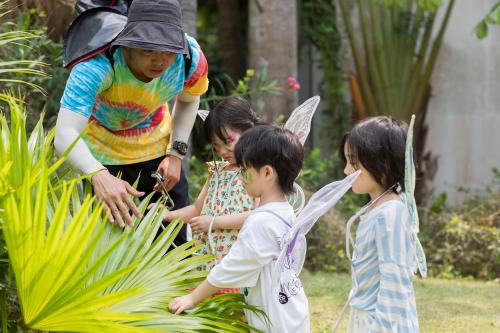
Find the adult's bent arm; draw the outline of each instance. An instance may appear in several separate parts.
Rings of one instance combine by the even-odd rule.
[[[129,195],[140,196],[145,193],[136,190],[128,183],[111,175],[105,167],[100,162],[96,160],[83,140],[79,137],[80,133],[84,130],[88,122],[88,118],[78,113],[66,108],[61,108],[58,115],[56,126],[55,140],[54,142],[56,150],[59,154],[63,154],[71,145],[76,140],[78,140],[73,148],[70,152],[67,159],[70,164],[78,170],[86,174],[96,172],[91,179],[92,184],[97,197],[103,201],[108,211],[108,214],[111,221],[116,221],[121,228],[125,225],[124,220],[131,226],[133,223],[129,210],[139,219],[141,214]]]
[[[165,178],[164,185],[167,190],[171,190],[178,182],[180,178],[182,163],[182,156],[175,151],[172,147],[175,141],[188,142],[197,114],[200,101],[200,96],[192,96],[186,93],[184,93],[176,97],[176,102],[173,109],[172,116],[172,130],[169,141],[168,147],[166,152],[167,156],[160,164],[157,171]],[[155,188],[158,192],[162,189],[157,185]]]
[[[58,114],[54,144],[57,152],[62,155],[80,135],[80,134],[85,128],[88,122],[88,118],[79,113],[78,113],[66,108],[61,108]],[[104,167],[100,162],[96,160],[83,140],[79,138],[72,150],[67,157],[68,162],[75,168],[85,174],[92,173],[99,170],[104,169]]]

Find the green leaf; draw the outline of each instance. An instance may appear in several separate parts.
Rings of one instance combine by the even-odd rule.
[[[474,30],[476,35],[478,39],[483,39],[487,36],[488,32],[488,26],[484,19],[483,21],[482,19],[476,26]]]
[[[145,217],[140,221],[134,219],[135,227],[122,230],[102,219],[102,204],[94,204],[95,198],[79,192],[77,184],[82,177],[65,170],[64,177],[70,180],[62,181],[55,166],[62,164],[66,155],[58,160],[53,159],[54,153],[52,143],[54,132],[45,133],[40,121],[29,138],[26,132],[26,116],[20,100],[9,95],[4,95],[11,116],[10,123],[0,113],[0,182],[2,189],[0,196],[0,220],[22,310],[22,320],[29,328],[47,331],[86,332],[235,332],[249,332],[249,325],[240,321],[244,309],[260,312],[244,303],[241,295],[234,297],[218,297],[205,300],[198,309],[187,315],[176,316],[167,312],[168,303],[174,298],[185,294],[203,280],[207,272],[197,269],[211,260],[212,256],[196,255],[199,248],[186,243],[166,253],[182,226],[181,221],[172,221],[155,240],[165,209],[158,203],[145,215],[150,195],[137,206]]]

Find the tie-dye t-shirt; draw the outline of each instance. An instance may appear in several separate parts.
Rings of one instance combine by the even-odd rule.
[[[167,103],[182,92],[196,97],[206,92],[208,85],[207,73],[208,65],[204,55],[194,38],[187,36],[192,58],[192,63],[186,77],[185,72],[185,61],[183,55],[179,54],[163,75],[148,82],[142,82],[134,76],[125,62],[121,48],[117,48],[113,54],[114,60],[113,67],[105,55],[101,54],[74,66],[69,76],[61,102],[61,106],[89,118],[88,130],[83,138],[95,158],[104,165],[119,165],[143,162],[165,155],[171,129],[171,119]]]

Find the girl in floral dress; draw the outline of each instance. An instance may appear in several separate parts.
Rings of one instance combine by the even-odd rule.
[[[167,212],[164,218],[166,222],[178,217],[190,225],[197,244],[203,245],[201,254],[214,254],[217,259],[207,264],[205,268],[209,270],[221,261],[223,257],[227,254],[236,240],[243,223],[250,213],[258,204],[254,198],[250,197],[242,185],[234,154],[234,148],[243,132],[255,126],[259,121],[246,100],[235,97],[230,97],[219,102],[206,118],[204,125],[205,133],[208,141],[211,142],[215,151],[224,161],[208,163],[210,175],[196,201],[191,205],[181,209]],[[221,289],[219,293],[239,292],[239,289]]]

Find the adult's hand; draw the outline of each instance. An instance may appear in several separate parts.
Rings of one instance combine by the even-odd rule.
[[[144,195],[144,192],[140,192],[133,188],[129,183],[110,174],[108,170],[105,169],[98,172],[92,176],[91,180],[96,196],[103,201],[111,221],[116,221],[120,227],[124,227],[126,222],[129,226],[133,226],[133,222],[129,210],[139,219],[142,217],[140,212],[135,204],[129,195],[138,196]]]
[[[161,162],[158,167],[157,172],[161,174],[164,180],[163,185],[168,192],[179,182],[181,173],[182,161],[179,157],[171,155],[167,155]],[[154,188],[157,191],[161,192],[162,188],[160,184],[156,184]]]

